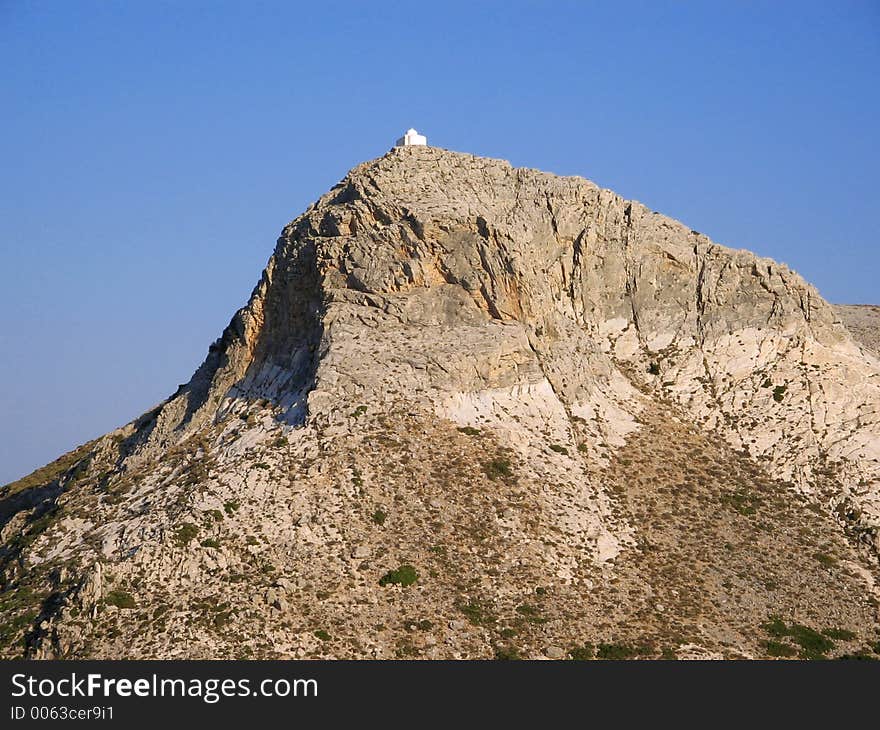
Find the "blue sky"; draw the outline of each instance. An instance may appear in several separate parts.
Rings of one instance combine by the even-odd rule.
[[[880,302],[880,251],[877,241],[880,85],[880,5],[876,2],[467,2],[359,3],[95,1],[35,2],[0,0],[0,307],[0,484],[138,415],[185,382],[255,284],[281,228],[357,163],[382,154],[405,128],[415,125],[434,144],[564,174],[578,174],[674,217],[722,242],[787,262],[835,302]]]

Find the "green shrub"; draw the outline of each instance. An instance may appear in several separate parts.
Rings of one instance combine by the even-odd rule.
[[[377,508],[372,515],[371,518],[374,523],[381,526],[386,521],[387,515],[381,508]]]
[[[525,617],[528,622],[538,624],[547,622],[547,619],[541,616],[541,612],[539,608],[530,604],[522,604],[516,607],[516,612]]]
[[[201,542],[201,547],[212,548],[220,548],[220,541],[214,538],[209,538]]]
[[[647,369],[650,374],[655,376],[660,374],[660,367],[658,363],[654,361],[651,361]]]
[[[742,515],[747,516],[755,515],[762,501],[759,496],[744,488],[738,491],[725,493],[721,496],[720,500],[721,504],[732,509]]]
[[[233,514],[240,508],[240,502],[237,500],[230,500],[224,503],[223,508],[227,515],[231,516]]]
[[[838,657],[839,660],[851,660],[874,661],[878,661],[878,658],[872,654],[869,648],[865,648],[854,653],[845,654]]]
[[[331,637],[329,633],[324,630],[321,629],[314,631],[314,635],[323,642],[330,641]]]
[[[183,546],[188,545],[190,541],[196,537],[198,533],[198,528],[195,524],[187,522],[182,524],[175,533],[174,538],[178,545]]]
[[[352,417],[357,418],[363,415],[367,412],[367,407],[364,405],[358,405],[352,413]]]
[[[815,630],[801,624],[793,624],[788,626],[778,617],[771,617],[770,621],[761,627],[770,635],[776,638],[788,638],[800,647],[799,658],[804,659],[824,659],[826,655],[835,645],[831,638]],[[775,650],[782,650],[776,645],[780,642],[768,642],[764,645],[770,650],[769,645],[773,644]],[[777,654],[774,656],[787,656],[791,654]],[[787,647],[793,651],[793,647]]]
[[[773,397],[774,401],[779,402],[783,402],[784,395],[787,390],[787,385],[779,385],[774,387],[773,393]]]
[[[488,606],[478,599],[472,599],[466,603],[459,603],[455,605],[461,613],[465,616],[472,625],[479,626],[489,626],[495,623],[496,619],[490,610]]]
[[[845,629],[835,628],[824,629],[822,633],[829,638],[833,640],[850,641],[857,637],[854,632]]]
[[[784,637],[788,635],[788,629],[784,622],[779,617],[771,616],[769,622],[761,626],[765,632],[774,637],[779,638]]]
[[[125,591],[119,590],[112,590],[106,595],[104,600],[107,605],[115,606],[121,609],[132,609],[136,607],[136,604],[131,594]]]
[[[549,444],[549,448],[555,452],[565,455],[568,455],[568,449],[564,446],[556,444]]]
[[[768,656],[777,657],[791,657],[797,655],[797,650],[788,644],[772,640],[768,640],[764,642],[765,650]]]
[[[831,639],[808,627],[798,624],[793,624],[789,629],[789,635],[793,641],[801,647],[800,657],[804,659],[822,659],[827,652],[834,648],[834,643]]]
[[[508,480],[513,477],[513,473],[512,466],[508,458],[501,457],[497,457],[482,464],[485,473],[490,479],[495,480],[501,479]]]
[[[405,587],[412,585],[418,580],[418,575],[416,569],[411,565],[403,565],[398,568],[385,574],[379,581],[379,586],[394,585],[399,585]]]
[[[480,430],[469,426],[459,427],[458,431],[466,435],[471,436],[476,436],[480,434]]]
[[[496,647],[495,652],[495,659],[502,661],[512,661],[521,660],[522,658],[518,649],[513,646],[509,645],[505,646]]]
[[[640,653],[636,648],[623,644],[615,644],[599,643],[596,655],[598,659],[609,660],[623,660],[632,659]]]
[[[579,647],[573,648],[569,653],[571,660],[578,661],[584,661],[593,660],[595,656],[595,647],[590,643],[586,643]]]

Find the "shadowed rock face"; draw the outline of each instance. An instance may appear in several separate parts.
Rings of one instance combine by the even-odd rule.
[[[585,643],[646,656],[762,656],[807,650],[762,628],[772,614],[811,630],[842,629],[830,654],[859,651],[877,639],[877,550],[880,546],[880,363],[871,349],[858,345],[816,290],[783,265],[715,244],[703,235],[593,184],[429,147],[406,147],[364,164],[285,228],[260,282],[189,383],[162,405],[38,478],[5,487],[4,590],[11,618],[6,652],[42,656],[223,656],[450,657],[583,655]],[[397,587],[393,579],[404,564],[416,568],[416,583]],[[41,488],[39,500],[14,495]]]

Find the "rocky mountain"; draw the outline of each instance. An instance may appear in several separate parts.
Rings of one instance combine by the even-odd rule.
[[[872,352],[875,356],[880,354],[880,306],[866,305],[835,305],[835,310],[847,328],[856,340]]]
[[[284,229],[258,285],[189,382],[154,410],[1,490],[2,655],[35,657],[216,658],[561,658],[880,657],[880,363],[874,349],[854,341],[839,313],[785,265],[713,243],[707,236],[583,179],[511,167],[508,163],[427,147],[404,147],[361,165]]]

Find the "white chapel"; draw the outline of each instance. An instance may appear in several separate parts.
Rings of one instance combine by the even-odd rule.
[[[407,130],[404,136],[398,139],[395,144],[396,147],[409,146],[427,146],[427,140],[426,136],[418,134],[416,130],[412,128]]]

